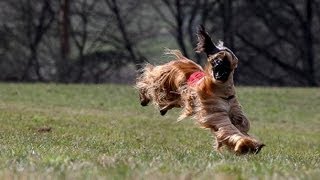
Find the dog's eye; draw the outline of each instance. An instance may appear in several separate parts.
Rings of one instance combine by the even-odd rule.
[[[219,59],[214,60],[212,64],[213,69],[219,68],[219,69],[223,68],[221,69],[229,70],[230,68],[230,62],[227,60],[223,60],[219,58]]]
[[[214,60],[212,64],[213,67],[217,67],[217,66],[222,64],[222,59],[219,58],[219,59]]]

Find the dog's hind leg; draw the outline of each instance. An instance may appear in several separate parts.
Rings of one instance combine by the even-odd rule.
[[[175,107],[181,107],[180,102],[179,104],[180,100],[181,99],[177,99],[177,100],[172,101],[166,105],[162,107],[161,106],[160,113],[163,117],[167,112],[169,110]]]
[[[152,99],[153,101],[153,99],[150,93],[153,91],[149,89],[152,88],[153,85],[151,84],[155,81],[152,77],[151,73],[154,67],[150,64],[147,64],[145,67],[140,70],[141,72],[141,73],[137,78],[137,79],[135,87],[138,91],[139,95],[140,103],[142,106],[147,106]]]
[[[148,98],[145,90],[143,89],[139,89],[139,97],[141,106],[147,106],[149,104],[150,100],[150,98]]]

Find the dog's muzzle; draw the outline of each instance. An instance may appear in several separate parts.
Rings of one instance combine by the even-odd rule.
[[[217,59],[215,59],[212,64],[213,70],[213,75],[215,79],[223,82],[227,81],[230,74],[232,70],[231,69],[231,65],[229,61],[227,60],[223,60],[219,58]]]

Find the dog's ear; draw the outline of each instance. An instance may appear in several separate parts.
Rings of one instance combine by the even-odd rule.
[[[219,49],[215,46],[210,37],[206,31],[203,25],[200,25],[198,28],[197,37],[198,35],[198,43],[196,48],[195,49],[196,52],[199,53],[204,52],[208,56],[216,53],[219,52]]]

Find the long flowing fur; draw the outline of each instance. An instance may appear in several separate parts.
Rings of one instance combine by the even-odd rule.
[[[185,86],[186,80],[191,74],[197,71],[202,71],[201,67],[190,60],[184,57],[179,51],[175,50],[168,50],[166,54],[170,54],[176,56],[175,60],[163,65],[155,66],[148,64],[142,69],[141,74],[137,79],[136,87],[139,91],[140,99],[143,105],[151,100],[153,101],[154,105],[158,107],[161,110],[170,109],[174,107],[182,107],[183,103],[181,100],[181,87]]]
[[[211,42],[208,35],[201,37],[201,33],[206,33],[203,29],[200,33],[200,47],[198,49],[207,53],[214,52],[208,55],[208,64],[203,68],[185,57],[177,50],[168,51],[167,54],[175,55],[175,59],[163,65],[155,66],[148,64],[143,68],[140,75],[137,79],[136,86],[139,92],[141,105],[146,106],[151,100],[163,116],[170,108],[179,107],[184,108],[178,120],[180,120],[186,117],[193,117],[202,127],[209,128],[215,137],[215,146],[218,151],[223,145],[238,154],[254,153],[258,153],[264,145],[256,139],[248,134],[250,127],[250,123],[243,113],[240,105],[235,95],[235,90],[233,80],[233,76],[234,70],[237,66],[238,60],[232,52],[228,49],[220,49],[216,50],[212,49],[214,44],[206,45]],[[226,80],[217,80],[213,74],[217,73],[214,66],[218,58],[220,62],[227,61],[230,66],[230,74]],[[200,71],[204,72],[206,75],[193,86],[187,85],[187,81],[191,74]],[[211,49],[206,50],[207,46]]]

